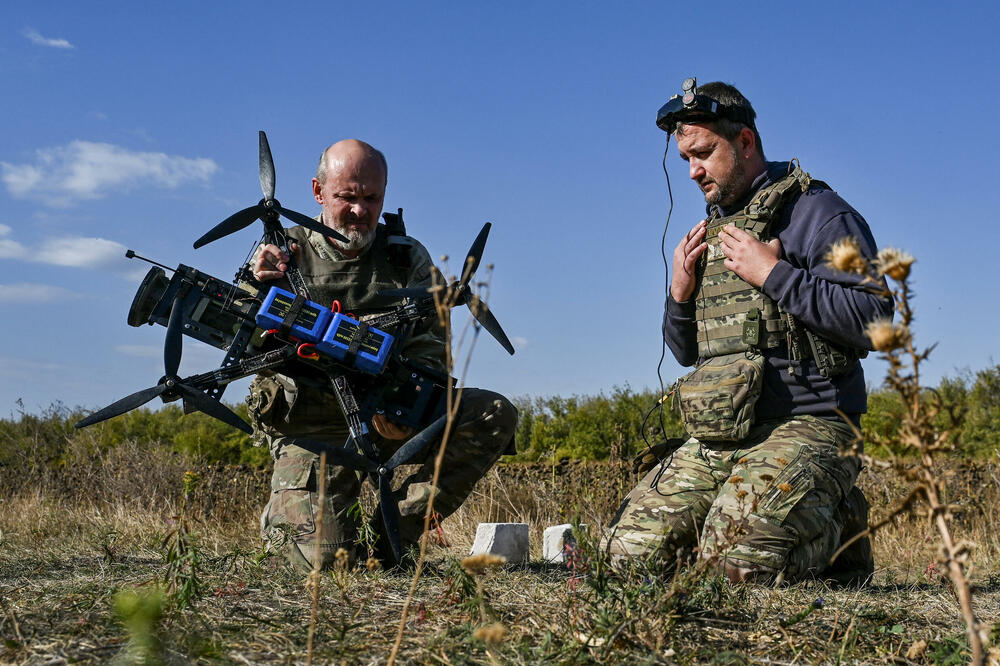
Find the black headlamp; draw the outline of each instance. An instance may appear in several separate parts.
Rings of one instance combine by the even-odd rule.
[[[693,77],[685,79],[682,85],[682,94],[673,96],[658,110],[656,124],[660,129],[671,134],[683,123],[704,122],[725,118],[745,125],[751,128],[755,127],[753,112],[745,107],[732,105],[725,105],[710,97],[697,92],[697,80]]]

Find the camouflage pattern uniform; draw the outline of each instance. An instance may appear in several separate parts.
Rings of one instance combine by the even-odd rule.
[[[722,562],[772,573],[784,571],[786,578],[794,579],[816,574],[826,568],[830,556],[839,545],[844,518],[837,510],[844,496],[851,490],[861,466],[858,457],[841,455],[850,450],[855,440],[853,429],[842,422],[814,416],[802,416],[758,423],[741,442],[701,442],[691,437],[667,459],[649,471],[620,507],[604,540],[613,556],[659,556],[670,562],[697,542],[703,557],[718,557]]]
[[[348,430],[335,396],[318,389],[298,384],[287,376],[263,373],[253,380],[248,403],[257,445],[267,445],[274,460],[270,499],[261,516],[262,537],[274,546],[283,549],[289,561],[300,569],[311,570],[315,556],[317,533],[319,456],[290,443],[296,436],[340,445],[347,440]],[[313,301],[327,305],[338,299],[345,310],[362,317],[390,310],[393,304],[375,296],[382,289],[430,285],[431,260],[425,248],[414,241],[409,268],[393,265],[388,259],[385,228],[379,224],[373,244],[355,259],[345,258],[325,237],[297,226],[287,232],[301,246],[296,259]],[[463,392],[459,415],[446,448],[434,506],[443,517],[457,509],[470,493],[474,485],[512,444],[517,411],[505,397],[492,392],[467,387]],[[335,552],[342,547],[352,552],[358,536],[358,514],[353,509],[362,485],[356,471],[328,463],[321,550],[323,566],[331,566]],[[428,448],[419,468],[399,490],[403,548],[419,539],[432,483],[434,446]],[[436,325],[416,330],[403,347],[403,356],[438,369],[444,370],[444,340]],[[383,440],[372,430],[370,436],[383,461],[406,441]]]
[[[696,371],[678,382],[676,395],[690,439],[659,465],[651,469],[623,503],[605,535],[604,545],[615,557],[660,557],[671,563],[697,546],[702,557],[711,558],[734,575],[740,569],[765,578],[781,575],[788,581],[821,574],[847,583],[862,580],[873,571],[869,539],[859,540],[833,572],[825,570],[842,540],[866,529],[869,505],[854,484],[861,467],[858,457],[848,454],[857,444],[854,429],[836,414],[865,412],[864,376],[854,351],[871,348],[863,332],[865,321],[892,314],[892,303],[859,287],[862,277],[831,273],[824,256],[831,243],[848,235],[858,239],[866,258],[875,257],[875,245],[865,221],[826,185],[788,163],[770,163],[747,193],[743,205],[727,212],[715,207],[709,213],[704,240],[709,246],[697,265],[698,288],[685,304],[668,299],[664,323],[664,338],[681,365],[696,365]],[[717,232],[731,223],[759,240],[780,238],[782,256],[762,287],[754,287],[726,267]],[[828,340],[836,340],[847,352],[839,352]],[[826,372],[819,372],[819,359],[826,358]]]

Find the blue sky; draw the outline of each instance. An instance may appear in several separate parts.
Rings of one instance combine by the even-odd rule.
[[[735,83],[754,103],[769,159],[799,158],[806,170],[828,182],[868,219],[880,246],[898,246],[915,254],[919,341],[939,344],[924,375],[928,381],[995,363],[1000,316],[993,284],[1000,142],[991,117],[999,103],[996,3],[528,3],[179,2],[19,2],[6,5],[0,49],[0,307],[8,313],[0,337],[0,416],[57,402],[94,409],[155,382],[162,372],[162,327],[130,328],[124,319],[144,267],[121,256],[126,247],[167,264],[186,263],[228,280],[258,235],[250,229],[195,251],[190,244],[227,215],[258,200],[256,131],[267,130],[276,163],[278,195],[284,206],[315,215],[309,182],[321,149],[339,138],[360,137],[385,151],[391,167],[386,209],[404,208],[409,230],[437,256],[462,257],[484,221],[495,223],[484,260],[495,265],[489,303],[520,351],[510,358],[487,337],[479,340],[468,381],[513,395],[590,394],[622,385],[655,386],[664,277],[659,245],[668,203],[660,162],[666,136],[654,126],[655,112],[687,76]],[[703,202],[672,146],[668,159],[676,204],[668,236],[669,249],[703,213]],[[187,339],[182,373],[202,372],[221,361],[221,352]],[[876,360],[865,361],[870,385],[879,384],[885,368]],[[663,375],[670,381],[682,371],[668,356]],[[229,401],[242,399],[243,385],[226,392]]]

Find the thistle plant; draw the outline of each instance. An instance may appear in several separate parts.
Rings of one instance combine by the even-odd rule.
[[[122,590],[115,595],[113,602],[114,611],[128,632],[129,640],[125,653],[127,663],[148,664],[162,664],[161,654],[162,644],[157,632],[157,625],[162,615],[165,598],[161,590],[155,587],[142,590]]]
[[[423,534],[420,539],[414,572],[397,629],[396,637],[387,661],[388,666],[394,665],[401,646],[409,610],[423,569],[428,541],[427,536],[435,518],[434,499],[447,446],[457,420],[463,384],[449,382],[446,393],[445,416],[446,420],[439,447],[434,460],[431,490],[424,517]],[[470,255],[462,269],[461,281],[447,279],[437,268],[432,269],[432,286],[429,291],[433,294],[438,324],[444,335],[445,371],[452,376],[456,367],[456,352],[452,349],[453,333],[450,311],[466,297],[461,284],[469,282],[475,270],[475,259]],[[455,349],[463,352],[464,356],[460,378],[465,379],[480,328],[472,319],[465,327],[457,338]],[[478,314],[480,308],[484,307],[484,292],[489,282],[489,276],[486,281],[478,282],[472,285],[476,291],[467,302],[473,314]],[[471,329],[472,334],[467,346],[464,342]],[[491,276],[493,268],[491,264],[487,268]],[[442,261],[446,265],[447,257],[443,256]]]
[[[478,611],[480,621],[484,624],[496,616],[496,612],[489,604],[484,589],[484,581],[487,573],[492,569],[503,566],[507,562],[506,557],[485,553],[465,557],[462,561],[460,569],[466,576],[470,577],[474,585],[475,594],[469,601]],[[460,575],[457,571],[455,575]]]
[[[200,479],[199,475],[189,470],[183,476],[183,492],[181,506],[178,515],[174,517],[175,525],[167,534],[162,543],[167,565],[163,580],[168,597],[178,608],[186,608],[203,595],[204,587],[200,574],[201,554],[192,538],[188,524],[187,508]]]
[[[900,396],[904,410],[897,437],[894,441],[874,441],[891,453],[890,461],[884,464],[862,455],[868,466],[893,468],[912,484],[909,493],[892,507],[888,514],[854,539],[872,534],[904,513],[925,518],[937,532],[940,540],[939,560],[951,580],[965,625],[973,664],[985,664],[988,637],[972,606],[972,589],[967,575],[971,544],[955,538],[953,522],[955,507],[948,503],[945,477],[939,474],[936,463],[939,456],[951,454],[956,450],[955,434],[964,419],[964,408],[944,401],[937,392],[923,387],[920,382],[920,370],[934,346],[921,349],[916,344],[912,330],[914,320],[913,295],[910,277],[914,256],[894,248],[883,248],[872,263],[866,260],[853,239],[845,239],[833,245],[827,257],[831,266],[839,271],[865,276],[865,285],[872,291],[894,299],[898,320],[877,320],[870,323],[866,331],[873,347],[889,365],[885,384]],[[852,543],[853,539],[843,545],[834,558]],[[914,456],[918,461],[915,467],[910,462]]]

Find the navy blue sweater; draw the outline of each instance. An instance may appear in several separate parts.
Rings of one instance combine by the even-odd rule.
[[[871,349],[870,341],[864,333],[866,324],[876,318],[891,317],[894,308],[891,300],[880,297],[861,287],[861,278],[834,270],[826,264],[826,254],[833,243],[847,236],[856,238],[863,254],[870,259],[876,255],[876,245],[868,225],[861,215],[832,190],[812,188],[784,207],[779,219],[772,224],[771,231],[781,242],[781,258],[762,286],[762,291],[811,330],[837,343],[860,349]],[[831,416],[835,408],[853,416],[867,411],[866,383],[860,362],[844,374],[831,379],[822,377],[811,359],[803,361],[790,373],[787,345],[766,351],[763,391],[756,408],[757,420],[804,414]],[[685,366],[694,365],[698,360],[694,299],[678,304],[668,294],[663,325],[664,338],[679,363]],[[722,213],[731,215],[742,209],[756,192],[782,178],[788,171],[788,163],[769,162],[765,171],[753,183],[745,199]]]

